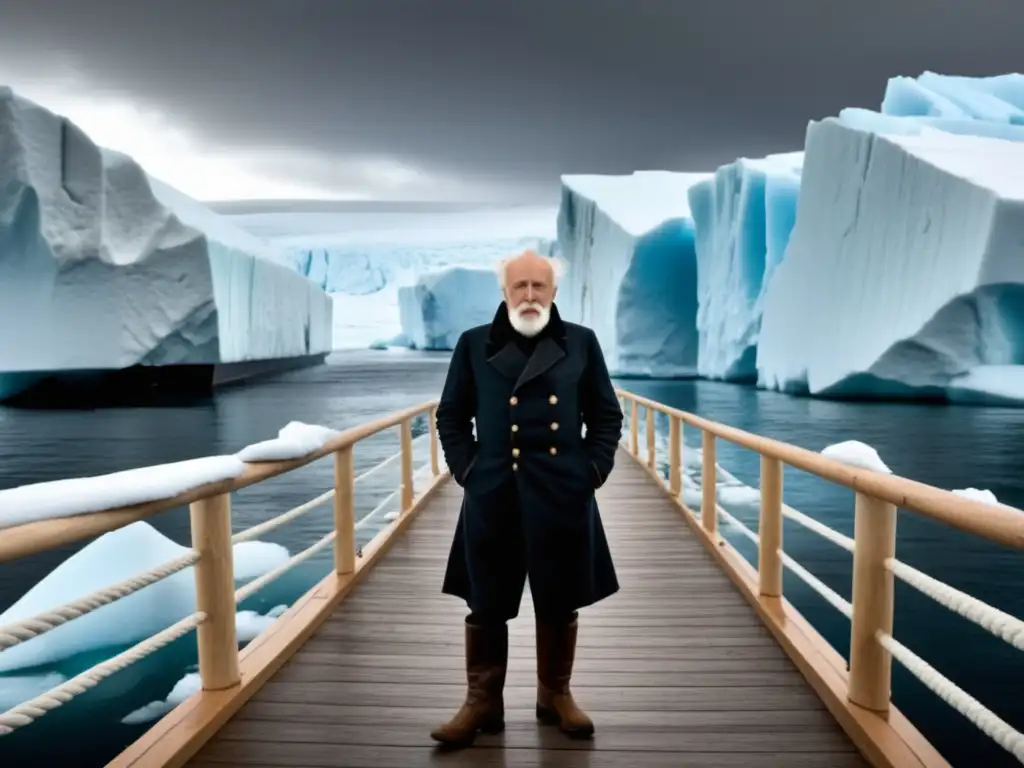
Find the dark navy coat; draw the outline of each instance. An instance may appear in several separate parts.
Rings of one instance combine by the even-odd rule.
[[[444,579],[443,592],[465,599],[473,612],[507,620],[517,615],[527,573],[536,611],[541,615],[559,615],[596,602],[618,591],[617,578],[595,498],[595,489],[603,485],[613,468],[623,417],[598,340],[590,329],[560,320],[556,307],[530,358],[517,345],[503,302],[491,324],[472,328],[461,335],[454,350],[436,417],[440,444],[455,481],[464,489],[464,499]]]

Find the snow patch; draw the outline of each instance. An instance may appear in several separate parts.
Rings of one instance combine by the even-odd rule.
[[[169,498],[206,484],[232,479],[240,475],[244,469],[244,463],[236,456],[216,456],[145,467],[92,477],[66,479],[33,484],[0,491],[0,528],[44,520],[106,510]]]
[[[832,460],[851,466],[870,470],[881,473],[892,474],[892,472],[882,460],[875,448],[860,441],[850,440],[828,446],[821,451],[821,455]]]
[[[321,449],[332,439],[340,435],[338,431],[320,425],[311,425],[293,420],[280,430],[277,438],[260,442],[247,446],[236,454],[238,459],[244,462],[260,462],[299,459]]]
[[[953,490],[952,493],[972,501],[993,505],[1000,505],[1000,503],[995,495],[992,491],[985,489],[968,488],[964,489]]]

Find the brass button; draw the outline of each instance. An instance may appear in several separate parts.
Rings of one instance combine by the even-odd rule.
[[[518,469],[518,465],[517,463],[513,463],[512,466],[513,471],[517,471]]]
[[[520,449],[516,448],[513,448],[512,453],[513,457],[518,457],[520,454]]]
[[[518,432],[519,427],[518,426],[517,424],[513,424],[511,427],[511,431],[514,432]]]
[[[515,407],[518,403],[518,399],[516,396],[512,396],[509,401],[510,405]]]
[[[557,455],[557,448],[553,446],[549,449],[550,454],[553,456]]]
[[[548,400],[549,404],[553,405],[557,404],[558,400],[558,399],[554,394],[550,395]]]
[[[558,430],[559,426],[558,422],[553,422],[551,425],[551,430],[554,431]]]

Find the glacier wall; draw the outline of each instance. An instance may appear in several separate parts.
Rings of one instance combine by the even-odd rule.
[[[568,267],[556,299],[564,318],[590,326],[598,336],[612,373],[621,376],[682,376],[696,373],[698,344],[695,321],[697,310],[697,269],[694,228],[688,195],[690,187],[711,175],[651,171],[622,176],[563,176],[561,201],[557,223],[559,252]]]
[[[760,385],[770,388],[817,395],[934,396],[981,400],[998,395],[1003,401],[1023,399],[1024,391],[1005,391],[1024,363],[1024,177],[1012,170],[1024,167],[1024,143],[989,137],[961,135],[922,126],[916,133],[899,135],[860,130],[832,117],[808,127],[797,218],[783,263],[778,267],[765,299],[757,361]]]
[[[331,351],[332,304],[321,288],[278,262],[266,246],[190,198],[148,177],[140,166],[125,155],[100,149],[73,123],[0,87],[0,366],[6,382],[25,382],[24,374],[74,370],[115,370],[137,365],[206,364],[290,358]]]
[[[696,231],[698,372],[703,378],[756,382],[756,346],[760,327],[761,305],[772,274],[782,260],[795,219],[803,152],[795,152],[758,159],[743,158],[719,168],[712,177],[689,188],[689,201]]]
[[[472,327],[488,323],[492,320],[502,297],[496,271],[488,268],[451,267],[440,271],[421,275],[413,286],[399,287],[398,294],[401,328],[400,345],[423,350],[452,350],[461,333]]]

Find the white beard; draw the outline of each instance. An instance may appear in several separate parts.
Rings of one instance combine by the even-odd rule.
[[[538,303],[524,302],[515,308],[508,308],[508,315],[510,323],[515,330],[522,335],[529,338],[537,335],[546,327],[550,319],[550,307],[545,307]],[[538,316],[523,316],[522,311],[532,309],[538,312]]]

